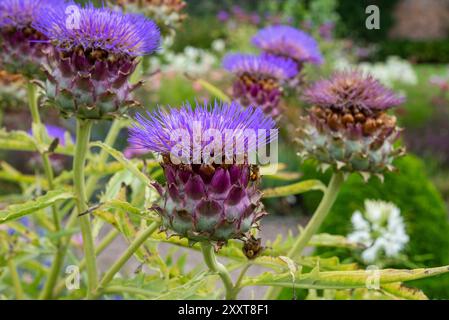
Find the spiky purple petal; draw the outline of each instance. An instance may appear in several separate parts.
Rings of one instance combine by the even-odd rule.
[[[36,29],[48,37],[52,43],[62,50],[71,51],[80,47],[84,50],[103,50],[107,52],[122,55],[128,55],[132,57],[150,54],[157,50],[160,44],[160,33],[158,28],[155,23],[142,15],[134,14],[126,14],[106,8],[95,8],[91,3],[83,7],[77,4],[71,3],[71,8],[70,12],[74,13],[73,20],[68,20],[69,16],[66,11],[59,8],[57,10],[39,11],[39,15],[33,26]]]
[[[258,76],[273,78],[280,80],[284,80],[295,77],[297,75],[298,71],[297,65],[292,61],[285,58],[268,55],[263,55],[259,56],[247,54],[227,54],[223,60],[223,67],[228,71],[238,75],[247,74],[257,77]]]
[[[246,152],[254,151],[257,148],[273,140],[278,136],[269,132],[276,127],[273,119],[265,115],[261,109],[252,107],[244,108],[235,102],[229,103],[222,103],[215,101],[215,104],[197,104],[194,109],[188,102],[179,109],[170,108],[168,109],[160,108],[152,113],[148,112],[146,117],[137,113],[136,121],[130,131],[130,136],[129,141],[131,146],[166,155],[170,154],[173,148],[178,142],[173,140],[171,134],[176,131],[183,130],[189,135],[189,141],[193,141],[194,135],[194,130],[200,129],[202,134],[210,129],[216,129],[218,132],[223,133],[228,130],[237,136],[243,134],[244,129],[251,129],[255,131],[264,130],[269,133],[266,139],[258,137],[256,145],[249,143],[245,146]],[[201,143],[201,151],[213,141],[205,139]],[[222,145],[225,146],[229,144],[228,137],[222,136]],[[194,144],[190,142],[189,146]]]
[[[38,13],[41,9],[46,10],[53,7],[58,6],[65,1],[57,0],[2,0],[0,3],[0,28],[8,27],[21,28],[27,27],[37,20]]]
[[[267,53],[292,59],[298,63],[307,63],[320,64],[323,62],[323,58],[319,49],[318,44],[313,37],[306,33],[290,26],[280,25],[276,26],[270,26],[261,30],[253,37],[252,42],[255,46]]]
[[[322,107],[331,107],[337,109],[342,109],[346,107],[356,107],[360,109],[369,111],[380,110],[384,110],[403,103],[405,98],[398,96],[392,91],[384,86],[372,76],[353,69],[352,71],[343,71],[337,72],[329,79],[324,79],[317,82],[305,91],[304,98],[309,103]]]

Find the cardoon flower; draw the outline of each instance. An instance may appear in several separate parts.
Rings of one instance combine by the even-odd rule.
[[[162,155],[162,164],[167,182],[165,188],[157,186],[163,201],[161,206],[156,208],[162,218],[164,229],[173,231],[180,236],[186,237],[191,241],[216,241],[219,245],[230,239],[240,239],[246,237],[249,231],[266,213],[260,200],[261,196],[258,186],[260,179],[256,165],[250,163],[248,154],[276,138],[274,131],[275,123],[258,108],[243,108],[238,103],[220,104],[216,102],[215,105],[199,105],[193,110],[189,104],[179,109],[161,109],[149,115],[149,119],[138,114],[134,127],[130,130],[130,144]],[[245,137],[245,131],[265,132],[269,130],[269,135],[264,138],[257,133],[257,141]],[[180,149],[184,155],[179,155]]]
[[[117,5],[123,8],[128,12],[141,13],[155,21],[160,28],[161,32],[164,36],[170,35],[174,35],[175,30],[179,27],[186,17],[186,14],[183,13],[183,10],[187,4],[182,0],[109,0],[113,5]]]
[[[394,158],[402,154],[404,150],[393,145],[399,134],[400,130],[396,125],[396,117],[387,114],[388,109],[403,103],[403,98],[397,96],[369,75],[365,75],[358,71],[336,72],[330,79],[319,81],[305,91],[304,97],[312,106],[307,117],[303,117],[303,126],[300,130],[300,155],[305,158],[313,158],[318,160],[324,169],[332,165],[336,171],[351,172],[359,172],[367,180],[371,174],[376,174],[381,178],[384,171],[394,169],[392,165]]]
[[[299,71],[305,63],[320,64],[324,61],[317,43],[313,37],[306,33],[290,26],[280,25],[277,26],[270,26],[261,30],[253,37],[252,42],[255,46],[259,48],[264,52],[272,55],[279,56],[291,59],[297,63]]]
[[[261,107],[266,114],[276,117],[280,114],[280,108],[279,104],[281,99],[283,90],[282,86],[285,81],[296,76],[297,72],[297,67],[295,63],[288,59],[267,55],[257,56],[242,54],[228,54],[223,61],[223,67],[228,71],[236,75],[236,79],[233,85],[233,98],[244,106],[250,106],[252,105]]]
[[[370,200],[365,200],[365,212],[355,211],[351,219],[354,231],[348,235],[348,240],[363,244],[367,247],[362,253],[362,259],[367,263],[373,263],[378,261],[384,255],[388,258],[396,258],[408,243],[409,239],[405,229],[405,225],[399,209],[392,203]]]
[[[49,44],[41,42],[47,38],[31,25],[36,21],[39,10],[46,10],[50,7],[58,6],[61,1],[51,0],[2,0],[0,3],[0,46],[2,53],[0,62],[6,70],[12,73],[19,73],[24,75],[29,78],[39,78],[44,75],[40,72],[41,65],[45,57],[43,51]]]
[[[109,119],[117,116],[125,112],[126,108],[136,104],[131,98],[131,92],[137,88],[139,84],[131,86],[129,79],[138,62],[138,57],[152,53],[159,47],[160,35],[159,31],[154,23],[143,16],[132,14],[125,14],[105,8],[95,8],[91,3],[83,7],[72,3],[66,10],[59,10],[41,11],[34,27],[47,37],[54,46],[49,53],[49,62],[46,69],[48,79],[45,86],[48,101],[57,106],[65,116],[74,115],[82,119]]]

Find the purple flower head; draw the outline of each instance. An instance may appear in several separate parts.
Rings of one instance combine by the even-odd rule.
[[[142,15],[134,14],[126,14],[106,8],[95,8],[91,3],[83,7],[77,4],[69,3],[64,7],[53,10],[40,10],[38,18],[33,25],[33,27],[48,37],[53,44],[61,50],[72,51],[77,48],[81,48],[85,51],[94,50],[102,50],[106,52],[121,55],[125,55],[133,57],[146,55],[152,53],[158,49],[160,44],[160,32],[155,23]]]
[[[377,80],[373,77],[356,70],[346,71],[337,72],[329,79],[325,79],[317,82],[305,91],[304,96],[305,100],[311,104],[326,108],[331,108],[340,110],[351,107],[366,111],[381,111],[403,103],[405,98],[398,96],[392,91],[385,87]]]
[[[9,27],[14,27],[19,29],[31,26],[32,23],[37,20],[37,16],[38,12],[42,9],[46,10],[59,4],[64,1],[54,0],[2,0],[0,3],[0,28]]]
[[[270,26],[261,30],[253,37],[252,42],[255,46],[267,53],[292,59],[298,63],[303,63],[307,62],[315,64],[321,64],[323,59],[317,43],[313,37],[306,33],[290,26],[282,25],[277,26]]]
[[[275,78],[279,80],[284,80],[295,77],[298,73],[297,66],[293,61],[280,57],[265,55],[258,56],[247,54],[227,54],[223,61],[223,67],[228,71],[238,75],[248,74],[252,76],[260,76],[266,78]]]
[[[252,107],[244,108],[237,103],[221,103],[217,101],[213,104],[201,104],[197,103],[194,109],[188,102],[179,109],[170,108],[168,109],[160,108],[152,113],[148,112],[146,117],[137,113],[136,121],[130,131],[129,143],[133,146],[167,156],[175,154],[179,155],[175,148],[180,148],[187,151],[187,157],[189,161],[197,145],[204,157],[209,157],[205,152],[218,143],[220,147],[220,156],[226,153],[225,149],[231,147],[235,156],[240,151],[244,153],[251,152],[277,138],[277,133],[272,132],[275,127],[275,121],[266,116],[261,109]],[[257,134],[256,142],[246,137],[247,131],[252,131]],[[235,149],[234,141],[244,141],[243,150]],[[263,137],[258,134],[262,131],[269,134]],[[219,137],[208,135],[218,133]],[[181,143],[179,138],[183,138]],[[214,157],[219,156],[214,153]]]
[[[219,11],[217,15],[217,19],[221,22],[226,22],[230,19],[230,15],[227,11],[223,10]]]

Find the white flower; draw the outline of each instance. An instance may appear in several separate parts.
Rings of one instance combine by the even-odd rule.
[[[385,254],[386,257],[393,258],[397,256],[402,251],[410,239],[406,233],[404,221],[400,213],[400,209],[393,204],[381,201],[369,200],[365,200],[365,209],[363,213],[359,211],[354,212],[351,219],[354,231],[348,235],[348,240],[366,245],[367,249],[362,252],[362,259],[367,263],[371,263],[380,258],[381,254]]]
[[[223,52],[225,49],[225,45],[226,45],[224,40],[222,39],[217,39],[213,41],[211,47],[214,51],[219,52]]]

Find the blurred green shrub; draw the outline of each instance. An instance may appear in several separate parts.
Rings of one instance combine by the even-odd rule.
[[[179,30],[177,30],[176,37],[172,46],[171,49],[176,52],[182,52],[186,46],[190,46],[198,48],[209,49],[213,41],[220,38],[225,38],[227,34],[223,24],[213,15],[211,16],[203,16],[199,17],[193,16],[188,16],[188,17]]]
[[[438,192],[426,175],[425,164],[415,156],[409,155],[395,162],[399,172],[386,175],[383,185],[378,179],[372,179],[366,185],[358,175],[352,175],[344,185],[332,210],[322,227],[322,232],[346,235],[350,232],[352,227],[350,219],[354,211],[358,209],[363,209],[363,203],[365,199],[379,199],[395,203],[400,208],[407,226],[407,232],[410,237],[410,241],[405,252],[409,259],[410,265],[419,266],[449,265],[449,224],[446,206]],[[431,298],[438,299],[449,298],[449,275],[431,279],[423,280],[407,284],[420,288]],[[307,193],[304,197],[305,205],[309,212],[313,212],[319,202],[321,196],[317,193]],[[309,163],[302,168],[305,174],[304,179],[313,178],[321,178],[328,182],[330,174],[323,175],[317,174],[313,165]],[[342,258],[346,257],[351,260],[351,253],[347,251],[333,251],[325,250],[320,252],[326,256],[338,255]],[[392,265],[389,267],[407,268],[403,265]]]
[[[417,41],[405,40],[393,40],[385,41],[379,44],[379,50],[375,55],[375,59],[382,60],[391,55],[399,56],[419,63],[449,63],[449,43],[448,39],[442,39],[440,40]]]

